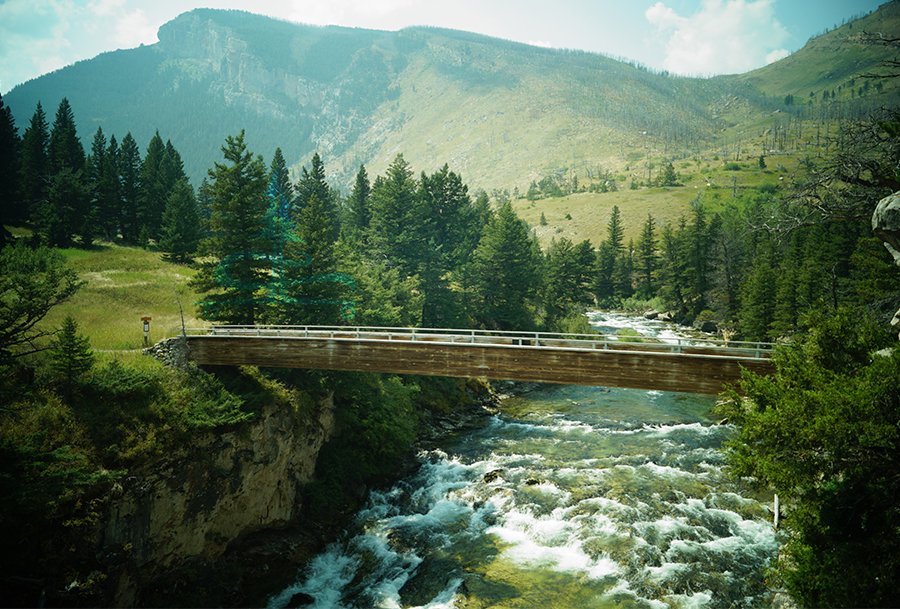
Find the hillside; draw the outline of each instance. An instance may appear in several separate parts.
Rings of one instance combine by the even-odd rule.
[[[225,137],[246,128],[250,149],[269,160],[278,146],[296,171],[317,151],[322,155],[332,183],[346,192],[361,162],[375,175],[381,173],[399,151],[417,171],[431,172],[446,163],[474,188],[521,190],[549,175],[567,175],[585,182],[612,173],[646,172],[648,163],[681,159],[761,135],[800,114],[805,97],[857,77],[887,53],[883,47],[847,47],[864,25],[854,22],[814,40],[795,55],[747,75],[707,79],[667,78],[599,55],[545,49],[464,32],[414,27],[397,32],[299,25],[237,11],[200,9],[183,14],[160,28],[158,44],[104,54],[18,86],[5,97],[22,132],[39,100],[50,116],[61,98],[68,97],[84,144],[98,127],[120,139],[130,130],[143,150],[156,129],[182,153],[188,173],[196,185],[219,156]],[[888,32],[897,31],[897,0],[864,19],[865,28]],[[865,91],[865,104],[881,104],[896,97],[894,89],[877,90]],[[782,97],[791,93],[801,102],[786,106]]]

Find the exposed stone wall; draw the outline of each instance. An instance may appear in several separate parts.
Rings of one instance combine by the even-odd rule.
[[[111,556],[109,561],[120,561],[114,606],[132,606],[140,602],[138,591],[148,579],[187,560],[217,560],[231,542],[258,531],[287,525],[297,518],[301,506],[299,491],[312,477],[319,451],[335,430],[331,397],[318,404],[313,419],[304,425],[294,413],[273,407],[267,408],[260,420],[247,431],[199,434],[190,444],[169,457],[129,476],[116,491],[117,499],[113,501],[102,529],[99,554]]]

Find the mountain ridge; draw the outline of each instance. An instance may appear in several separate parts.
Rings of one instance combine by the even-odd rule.
[[[415,26],[395,32],[297,24],[243,12],[196,8],[163,25],[156,44],[101,55],[17,86],[4,97],[22,131],[39,100],[49,114],[64,95],[70,100],[84,144],[98,127],[120,139],[129,130],[143,148],[156,130],[182,153],[188,173],[196,185],[217,159],[225,137],[246,129],[250,149],[269,159],[278,146],[296,174],[314,152],[320,152],[332,183],[346,191],[361,163],[373,174],[381,173],[400,152],[417,171],[434,171],[446,163],[474,188],[516,190],[551,174],[598,175],[629,173],[638,165],[696,155],[743,127],[765,128],[775,110],[797,111],[781,102],[790,86],[778,80],[779,73],[808,69],[819,40],[842,40],[855,21],[811,41],[797,54],[744,75],[703,79],[666,77],[605,56],[579,51],[547,49],[456,30]],[[859,21],[888,24],[892,29],[900,2],[894,0]],[[814,58],[816,65],[840,64],[844,80],[857,74],[842,65],[839,51]],[[834,78],[800,83],[814,95]],[[870,47],[862,71],[886,54]]]

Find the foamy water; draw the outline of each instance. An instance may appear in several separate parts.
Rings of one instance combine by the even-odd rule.
[[[298,591],[315,598],[315,608],[409,607],[438,608],[491,607],[767,607],[773,594],[765,585],[765,571],[780,547],[771,523],[770,497],[758,497],[724,473],[723,443],[734,430],[715,423],[710,414],[713,401],[708,397],[633,390],[543,385],[527,394],[507,399],[502,414],[420,456],[420,471],[387,489],[373,493],[344,539],[313,560],[294,585],[272,596],[269,607],[284,607]]]

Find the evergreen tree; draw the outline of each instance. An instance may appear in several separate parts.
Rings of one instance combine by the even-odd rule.
[[[347,201],[347,219],[346,223],[349,233],[356,239],[364,239],[368,230],[371,219],[371,193],[372,189],[365,166],[361,164],[350,196]]]
[[[376,180],[372,194],[372,215],[369,240],[377,257],[384,259],[389,266],[397,266],[404,277],[416,274],[418,261],[423,244],[420,228],[421,219],[421,210],[416,181],[408,164],[400,153],[388,168],[386,175]]]
[[[554,240],[548,250],[546,264],[546,278],[545,301],[548,329],[553,329],[556,322],[591,302],[587,296],[592,271],[594,267],[594,258],[593,249],[588,239],[576,245],[564,237],[558,241]]]
[[[163,218],[162,235],[160,242],[160,249],[165,253],[163,257],[177,263],[184,263],[190,261],[197,250],[200,230],[200,222],[195,195],[186,178],[182,178],[170,192]]]
[[[106,170],[109,164],[107,157],[109,151],[107,141],[101,127],[98,127],[91,144],[91,151],[85,162],[85,177],[89,193],[88,217],[92,219],[90,226],[94,226],[105,235],[108,233],[106,219],[102,213],[105,201],[108,197],[104,191],[106,174]],[[93,236],[82,234],[82,241],[87,242]]]
[[[19,171],[20,140],[13,116],[10,108],[5,106],[0,95],[0,249],[12,238],[5,229],[4,225],[19,225],[25,218],[20,204]]]
[[[616,253],[609,241],[605,239],[600,245],[596,254],[594,273],[594,279],[592,285],[592,289],[599,305],[606,308],[614,307],[616,303],[615,299],[614,278],[616,259]]]
[[[691,320],[708,307],[706,301],[709,289],[710,260],[713,240],[706,217],[705,211],[702,205],[697,205],[694,209],[692,215],[692,221],[687,230],[686,239],[686,250],[687,254],[685,284],[683,293],[686,298],[688,306],[688,314]]]
[[[109,142],[104,159],[96,195],[99,218],[97,224],[99,230],[110,240],[114,240],[118,232],[122,205],[121,198],[121,183],[119,173],[119,148],[115,136],[110,136]]]
[[[29,124],[24,133],[22,144],[21,175],[21,197],[24,208],[23,214],[30,218],[36,218],[47,197],[50,169],[48,153],[49,143],[49,126],[44,112],[39,101]]]
[[[637,245],[636,254],[636,269],[637,297],[644,300],[652,299],[656,293],[656,279],[658,264],[656,225],[652,214],[648,213],[647,219],[643,226],[640,238]]]
[[[162,222],[162,216],[168,196],[168,191],[164,167],[164,158],[166,154],[166,147],[157,130],[151,139],[145,156],[140,167],[139,189],[137,214],[138,218],[138,234],[141,229],[146,229],[146,234],[153,239],[158,239]]]
[[[340,228],[340,222],[337,198],[337,194],[333,192],[326,180],[324,164],[318,153],[314,153],[309,171],[304,165],[301,173],[301,177],[295,187],[296,197],[294,204],[294,218],[296,223],[302,210],[309,202],[313,195],[317,197],[323,210],[331,224],[331,240],[337,240]]]
[[[285,259],[303,262],[288,266],[286,270],[287,292],[291,300],[302,301],[301,305],[289,305],[280,307],[280,323],[334,325],[341,322],[341,296],[347,289],[343,284],[330,280],[329,275],[337,271],[336,244],[330,231],[333,224],[315,192],[299,213],[296,231],[300,240],[288,243],[285,249]]]
[[[74,172],[68,167],[52,175],[47,201],[42,206],[37,218],[40,233],[46,243],[52,247],[68,247],[74,244],[73,233],[84,228],[85,219],[83,214],[90,198],[90,192],[81,172]],[[89,247],[89,242],[82,244]]]
[[[661,186],[667,187],[678,186],[679,176],[672,163],[668,163],[665,167],[661,179]]]
[[[624,227],[621,220],[621,214],[618,206],[614,206],[609,220],[607,226],[607,239],[615,255],[618,256],[624,247]]]
[[[478,315],[485,327],[502,330],[531,330],[534,326],[534,297],[538,294],[540,264],[526,226],[516,215],[512,208],[511,203],[507,202],[490,221],[475,253],[474,268],[474,283],[477,297],[481,300]]]
[[[67,315],[64,319],[60,329],[51,345],[51,367],[56,377],[61,384],[66,394],[70,399],[76,384],[92,367],[94,363],[94,355],[87,337],[78,333],[78,324],[71,315]]]
[[[739,318],[741,332],[746,340],[757,341],[767,341],[770,337],[771,326],[775,320],[775,315],[777,288],[775,281],[778,266],[774,244],[770,244],[767,254],[756,257],[742,287],[742,305]]]
[[[52,333],[41,323],[52,308],[70,298],[82,284],[76,272],[68,267],[62,255],[57,251],[43,246],[33,249],[19,241],[0,250],[0,300],[3,304],[0,308],[0,363],[5,364],[15,358],[41,349],[40,341]]]
[[[420,251],[417,268],[425,295],[422,325],[433,327],[453,325],[459,322],[461,311],[449,284],[450,273],[468,260],[470,253],[471,241],[467,239],[472,230],[474,211],[467,187],[459,175],[451,171],[446,163],[441,170],[430,176],[422,174],[419,183],[420,218],[418,229],[423,247]]]
[[[238,136],[228,136],[222,150],[226,163],[216,163],[214,169],[209,169],[210,218],[206,225],[208,231],[199,248],[199,254],[206,258],[191,283],[207,299],[199,304],[201,318],[235,324],[254,324],[260,311],[260,303],[254,294],[265,285],[272,269],[260,256],[271,252],[271,241],[266,241],[263,219],[268,208],[266,172],[262,157],[255,157],[246,148],[243,129]]]
[[[269,180],[275,179],[279,193],[281,192],[288,204],[292,204],[294,200],[294,190],[291,182],[289,172],[281,148],[276,148],[269,170]]]
[[[139,209],[141,161],[139,147],[129,131],[123,139],[117,160],[118,173],[120,181],[120,197],[119,226],[123,239],[129,243],[138,243],[141,227],[141,214]]]
[[[661,277],[659,293],[669,308],[683,314],[687,312],[687,303],[685,295],[687,290],[686,285],[688,278],[688,250],[686,222],[682,217],[679,222],[678,230],[673,229],[669,224],[664,225],[661,236],[662,262],[660,272]]]
[[[63,98],[58,107],[55,119],[50,131],[48,154],[50,174],[54,174],[66,168],[70,169],[72,173],[76,174],[84,169],[85,161],[85,153],[77,132],[74,115],[67,98]]]

